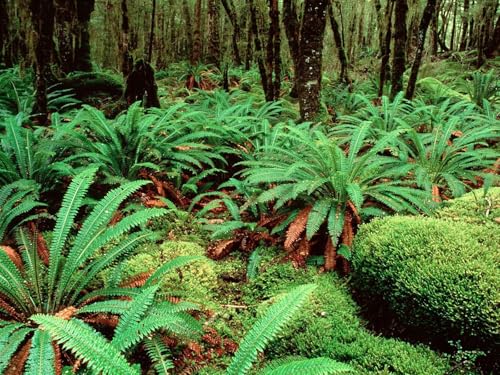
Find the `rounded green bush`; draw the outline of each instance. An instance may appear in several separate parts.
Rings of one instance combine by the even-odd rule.
[[[353,255],[353,282],[355,287],[369,298],[382,298],[403,324],[415,329],[431,338],[444,338],[450,340],[461,340],[464,345],[488,351],[500,343],[500,233],[498,224],[491,223],[482,225],[432,218],[398,216],[376,220],[361,227],[356,237]]]
[[[308,305],[304,307],[276,340],[266,349],[266,361],[289,356],[318,357],[329,357],[341,362],[347,363],[354,367],[359,374],[381,374],[444,375],[449,368],[449,362],[425,346],[415,346],[396,339],[388,339],[374,335],[364,327],[364,323],[359,317],[359,310],[352,298],[345,281],[334,274],[318,274],[316,269],[312,267],[296,270],[288,263],[274,263],[262,264],[260,274],[246,286],[246,293],[248,303],[254,298],[262,301],[306,282],[318,285]],[[256,314],[262,309],[257,307]]]

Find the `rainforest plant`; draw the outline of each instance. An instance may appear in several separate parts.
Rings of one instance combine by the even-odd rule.
[[[0,362],[0,373],[11,367],[23,368],[25,359],[27,373],[34,373],[53,374],[61,365],[61,347],[83,361],[90,368],[105,374],[138,374],[138,369],[130,366],[121,352],[125,352],[147,337],[155,341],[154,332],[161,328],[183,335],[194,333],[200,325],[181,311],[192,309],[192,305],[172,306],[166,303],[153,304],[157,289],[156,283],[165,273],[198,258],[188,257],[176,259],[150,274],[140,287],[120,287],[113,284],[106,288],[96,285],[96,278],[103,270],[116,268],[120,261],[131,255],[139,244],[155,239],[155,233],[142,228],[149,220],[164,214],[164,209],[147,209],[137,211],[123,218],[112,226],[107,226],[117,210],[127,197],[144,185],[144,181],[129,182],[111,191],[97,203],[83,221],[81,228],[76,233],[74,229],[76,216],[81,210],[88,190],[95,177],[96,168],[89,168],[74,178],[64,196],[62,206],[58,213],[50,245],[46,247],[44,239],[33,239],[25,229],[20,229],[16,235],[20,253],[0,251]],[[120,315],[111,343],[86,322],[107,322],[112,325],[116,318],[109,316],[104,319],[99,314]],[[152,350],[157,357],[162,353]],[[127,299],[114,300],[115,296]],[[15,352],[27,354],[17,356]],[[127,236],[134,229],[140,229]],[[156,346],[146,340],[150,346]]]
[[[9,229],[13,229],[17,223],[19,225],[19,219],[36,208],[46,207],[46,205],[38,201],[37,186],[33,181],[20,180],[4,186],[0,188],[0,245],[4,241]]]
[[[478,178],[486,177],[485,169],[494,169],[494,163],[500,156],[498,152],[488,146],[487,141],[498,139],[500,132],[498,124],[494,127],[484,126],[477,126],[473,123],[462,125],[460,117],[453,117],[445,123],[436,125],[431,133],[418,133],[412,129],[407,135],[410,142],[409,153],[411,160],[408,164],[418,186],[423,188],[432,193],[434,201],[440,201],[443,193],[448,192],[453,197],[459,197],[465,193],[467,187],[466,183],[474,184],[478,182]]]
[[[292,203],[296,208],[292,215],[293,219],[286,234],[285,249],[304,258],[310,254],[312,237],[325,228],[328,234],[324,248],[326,269],[330,270],[335,267],[336,250],[339,240],[349,247],[352,242],[354,228],[361,222],[362,217],[374,215],[382,215],[388,212],[429,212],[430,196],[424,191],[412,188],[405,179],[410,166],[393,157],[379,155],[401,132],[397,131],[389,133],[366,150],[366,140],[370,131],[370,124],[364,123],[353,132],[347,153],[334,141],[318,130],[311,132],[296,128],[290,126],[281,136],[287,138],[291,147],[273,147],[259,156],[256,161],[250,161],[242,163],[246,168],[242,174],[247,183],[269,188],[258,197],[258,202],[275,202],[274,206],[275,210]]]
[[[269,308],[263,316],[256,321],[250,330],[243,339],[227,371],[227,375],[244,375],[248,373],[257,359],[259,354],[263,352],[268,344],[277,337],[279,333],[307,301],[316,286],[311,284],[297,287],[283,296]],[[265,368],[259,373],[265,375],[274,375],[297,374],[305,373],[313,375],[346,373],[353,371],[350,366],[335,361],[328,358],[317,358],[313,359],[284,359],[280,363],[276,363]]]

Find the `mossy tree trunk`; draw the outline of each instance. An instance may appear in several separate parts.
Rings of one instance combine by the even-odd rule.
[[[298,90],[300,113],[301,119],[305,121],[313,120],[318,114],[320,107],[320,97],[322,70],[323,41],[326,24],[326,16],[328,4],[328,0],[305,0],[304,13],[301,26],[299,48],[299,67],[298,72],[299,81]]]
[[[334,16],[333,11],[333,2],[329,7],[329,18],[334,40],[338,52],[338,56],[341,66],[340,81],[345,83],[349,83],[348,72],[348,63],[343,41],[340,33],[339,26]]]
[[[391,97],[394,98],[403,88],[403,76],[406,65],[406,51],[407,33],[406,20],[408,9],[407,0],[396,0],[395,9],[394,45],[394,49],[392,66],[391,87]]]
[[[297,10],[297,6],[294,0],[283,0],[283,20],[285,28],[285,32],[287,37],[290,54],[295,71],[294,84],[290,93],[290,97],[297,98],[298,96],[298,76],[299,54],[300,28],[300,24]]]
[[[222,0],[222,4],[226,13],[226,14],[229,19],[233,29],[232,40],[232,44],[234,64],[239,67],[242,63],[238,44],[240,37],[241,32],[240,25],[234,4],[232,0]]]
[[[50,64],[55,51],[53,40],[55,10],[53,0],[31,0],[30,5],[32,20],[32,24],[36,34],[35,47],[35,72],[36,102],[33,110],[36,119],[39,124],[44,125],[48,124],[48,119],[47,88],[48,82],[51,78]]]
[[[94,9],[95,0],[78,0],[77,3],[78,31],[75,52],[75,61],[74,70],[91,72],[92,70],[89,28],[90,16]]]
[[[190,59],[191,65],[197,65],[201,58],[202,51],[201,28],[201,18],[202,4],[202,0],[196,0],[195,4],[194,19],[194,23],[193,44]],[[190,27],[190,25],[187,26]]]
[[[418,73],[420,66],[424,50],[427,30],[431,21],[435,10],[436,0],[428,0],[420,23],[418,34],[418,43],[416,52],[406,92],[406,99],[412,100],[414,94]]]
[[[379,88],[378,95],[380,98],[383,94],[384,86],[387,79],[390,71],[389,67],[389,63],[391,50],[392,28],[392,17],[394,6],[394,0],[390,0],[387,4],[385,12],[385,20],[384,24],[385,28],[385,33],[381,47],[381,64],[379,78]]]
[[[7,9],[7,0],[0,0],[0,58],[0,67],[8,65],[6,59],[7,52],[8,34],[8,29],[9,21]]]
[[[220,8],[220,4],[219,0],[208,0],[208,33],[209,37],[208,44],[208,52],[207,61],[215,66],[220,67],[220,37],[219,30]]]

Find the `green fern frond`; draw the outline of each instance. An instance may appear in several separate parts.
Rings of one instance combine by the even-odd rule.
[[[306,301],[316,286],[311,284],[298,287],[288,293],[281,299],[270,307],[264,316],[258,320],[244,338],[227,371],[227,375],[243,375],[248,372],[257,358],[259,352],[262,352],[270,341],[274,339],[281,329],[291,320],[294,315]]]
[[[40,330],[36,330],[33,336],[29,356],[26,365],[25,375],[55,375],[54,367],[55,353],[52,345],[52,341],[48,332]]]
[[[76,319],[66,320],[54,316],[37,314],[31,317],[31,320],[40,325],[40,329],[47,331],[53,339],[63,346],[64,349],[73,353],[76,357],[81,359],[86,363],[89,368],[107,375],[140,375],[138,369],[130,366],[123,355],[108,341],[99,333],[91,327]]]
[[[144,340],[144,345],[147,353],[158,375],[168,375],[170,369],[174,368],[174,365],[170,358],[171,355],[170,350],[158,336],[155,335],[150,338]]]
[[[353,368],[347,365],[328,358],[318,357],[320,358],[309,359],[287,360],[278,361],[274,364],[270,365],[260,372],[261,375],[287,375],[296,374],[319,375],[329,375],[354,372]]]
[[[186,265],[195,261],[200,261],[207,260],[207,258],[200,256],[178,256],[160,267],[149,277],[145,284],[145,288],[157,282],[166,274],[177,268],[182,267]]]
[[[11,358],[15,353],[19,347],[24,341],[27,335],[32,332],[32,328],[20,328],[11,334],[8,339],[4,344],[0,346],[0,373],[3,373],[9,364]]]

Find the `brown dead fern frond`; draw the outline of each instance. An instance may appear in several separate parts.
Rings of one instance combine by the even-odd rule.
[[[208,247],[207,254],[211,259],[217,260],[221,259],[231,253],[240,242],[240,239],[236,238],[232,238],[234,239],[224,240],[218,241],[212,244]]]
[[[297,241],[305,230],[308,218],[312,208],[313,207],[309,206],[300,211],[295,219],[290,225],[287,231],[284,246],[286,251],[292,251],[294,243]]]
[[[15,308],[9,303],[7,298],[5,297],[6,296],[0,295],[0,308],[4,310],[9,316],[18,321],[24,321],[26,317],[25,316],[24,314],[17,312]]]
[[[119,322],[119,317],[115,315],[100,313],[87,317],[86,316],[83,320],[87,323],[100,326],[112,328],[116,328]]]
[[[335,269],[336,265],[336,256],[337,258],[336,250],[335,246],[334,246],[330,236],[328,236],[325,247],[324,254],[325,259],[325,263],[324,267],[325,271],[331,271]]]
[[[23,370],[25,366],[27,359],[28,359],[32,341],[29,338],[28,342],[27,340],[11,359],[8,366],[5,370],[4,375],[18,375],[23,374]]]
[[[24,268],[22,260],[20,256],[17,251],[13,248],[9,246],[0,246],[0,249],[3,250],[10,259],[21,272]]]
[[[153,271],[147,271],[134,276],[120,284],[120,287],[125,288],[136,288],[144,286],[149,277],[152,275]]]
[[[75,315],[78,310],[77,308],[73,306],[68,306],[70,307],[67,307],[55,314],[55,316],[65,320],[69,320]]]

